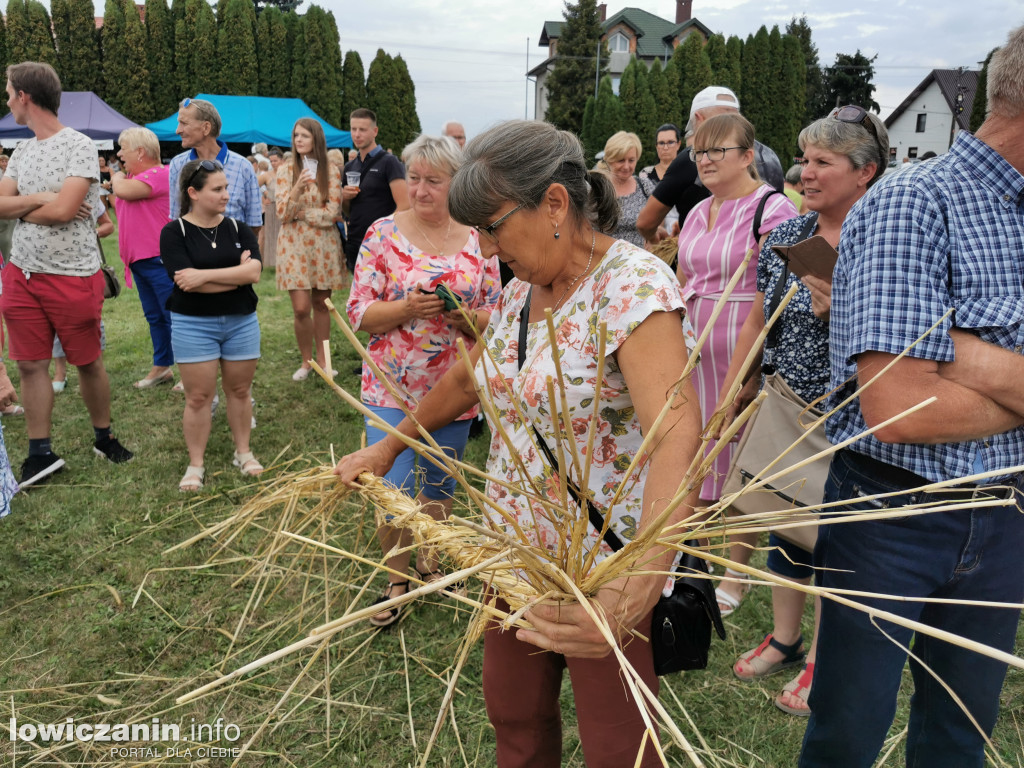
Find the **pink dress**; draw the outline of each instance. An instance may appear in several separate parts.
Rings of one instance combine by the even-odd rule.
[[[160,256],[160,232],[168,221],[169,199],[169,166],[157,165],[136,175],[128,175],[127,178],[141,181],[151,188],[151,195],[145,199],[125,200],[114,197],[114,207],[118,222],[118,240],[120,256],[125,266],[125,282],[129,288],[133,284],[129,266],[134,262]]]
[[[458,252],[440,257],[425,253],[408,241],[398,229],[392,215],[373,222],[365,235],[356,264],[347,312],[353,327],[358,327],[368,307],[378,301],[397,301],[421,284],[434,288],[444,282],[470,308],[491,311],[502,292],[497,257],[485,259],[480,254],[478,234],[472,229],[466,242]],[[405,405],[413,408],[447,370],[459,362],[456,342],[462,337],[468,349],[474,342],[440,315],[427,319],[414,319],[386,333],[371,334],[367,350],[374,362],[402,392]],[[364,363],[362,375],[361,400],[366,404],[389,408],[401,407]],[[460,419],[476,417],[475,408],[462,415]]]
[[[713,227],[709,231],[708,223],[712,197],[701,201],[687,216],[679,236],[679,280],[683,282],[687,313],[699,337],[732,275],[739,268],[748,249],[758,248],[753,233],[753,221],[760,198],[774,190],[765,184],[747,196],[723,202]],[[751,308],[756,291],[757,259],[755,255],[729,299],[700,354],[700,361],[695,370],[694,384],[699,397],[705,424],[713,413],[732,358],[740,330]],[[765,204],[759,233],[764,236],[780,223],[797,215],[795,207],[785,195],[775,193]],[[734,444],[720,453],[702,487],[701,499],[717,500],[732,459]]]

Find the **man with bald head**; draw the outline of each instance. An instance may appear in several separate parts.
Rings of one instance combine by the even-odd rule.
[[[466,141],[466,135],[464,127],[461,123],[454,121],[449,121],[443,126],[442,135],[452,138],[458,144],[460,149],[464,148]]]
[[[696,163],[690,158],[688,152],[682,150],[670,165],[663,178],[647,201],[637,220],[637,229],[649,241],[658,241],[658,229],[673,206],[678,210],[680,226],[689,211],[699,202],[710,194],[703,186],[698,176]],[[709,86],[698,93],[693,99],[690,110],[690,122],[695,130],[705,119],[740,110],[739,99],[731,89],[721,86]],[[762,180],[780,192],[784,190],[784,176],[781,164],[776,154],[768,147],[755,140],[755,164]]]

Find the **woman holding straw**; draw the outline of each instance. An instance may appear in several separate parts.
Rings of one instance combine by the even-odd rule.
[[[762,241],[778,224],[796,215],[796,209],[788,198],[761,181],[755,162],[753,125],[736,111],[704,119],[696,129],[690,156],[697,165],[699,177],[712,196],[698,203],[688,214],[679,235],[678,276],[684,288],[689,318],[702,333],[722,299],[727,285],[749,251],[756,254]],[[756,284],[756,257],[725,301],[725,306],[716,320],[696,370],[695,384],[706,419],[712,417],[742,326],[753,306]],[[701,490],[701,505],[711,505],[718,500],[733,457],[732,443],[718,454]],[[737,609],[745,592],[744,574],[727,568],[726,578],[716,591],[723,618]],[[746,565],[757,537],[742,535],[734,538],[729,559]]]
[[[277,289],[288,291],[292,305],[294,330],[301,359],[300,367],[292,374],[293,381],[306,381],[311,369],[309,362],[314,354],[322,369],[327,367],[324,344],[329,337],[331,321],[325,303],[332,291],[344,287],[344,265],[339,261],[340,235],[334,222],[341,208],[341,180],[328,161],[323,127],[316,119],[303,117],[297,120],[292,131],[292,158],[277,169],[275,204],[280,223],[277,242]]]
[[[782,223],[770,233],[761,251],[757,267],[757,288],[752,309],[742,328],[722,392],[723,406],[728,406],[726,425],[751,402],[761,387],[761,376],[751,375],[732,404],[723,402],[742,364],[772,313],[764,297],[775,295],[780,280],[786,280],[784,291],[796,282],[798,290],[777,321],[778,337],[771,348],[762,348],[763,359],[757,361],[772,368],[805,401],[812,404],[830,391],[829,318],[831,283],[809,274],[799,281],[771,246],[792,244],[813,236],[823,237],[838,251],[842,226],[848,212],[885,171],[889,142],[883,122],[858,106],[846,106],[802,129],[798,141],[805,158],[801,177],[809,213]],[[801,670],[773,701],[779,709],[795,716],[810,716],[807,700],[813,679],[817,633],[806,651],[800,627],[805,605],[805,593],[779,586],[772,586],[774,628],[757,647],[742,655],[732,669],[740,680],[757,680],[796,666]],[[771,533],[767,569],[796,583],[809,584],[813,575],[811,553]],[[816,600],[815,618],[820,598]]]
[[[482,257],[477,232],[453,220],[447,207],[450,181],[461,163],[461,151],[451,138],[421,136],[403,150],[402,159],[406,167],[410,208],[377,220],[368,229],[359,252],[347,312],[354,328],[370,333],[367,353],[394,389],[386,386],[365,363],[362,370],[361,400],[373,414],[392,426],[403,420],[404,408],[414,407],[458,361],[457,345],[460,340],[469,347],[487,324],[501,288],[497,259]],[[446,520],[452,508],[455,479],[427,460],[418,469],[424,474],[417,499],[426,512],[438,520]],[[477,409],[469,405],[432,433],[434,438],[450,456],[461,459]],[[398,545],[397,553],[387,559],[393,574],[409,571],[411,538],[407,530],[385,525],[377,532],[385,554]],[[400,453],[384,479],[412,496],[417,480],[417,457],[411,448]],[[415,568],[421,579],[428,582],[443,577],[433,552],[419,551]],[[406,593],[410,582],[394,575],[379,602]],[[393,607],[369,618],[373,626],[385,627],[399,619],[400,607]],[[366,419],[367,443],[376,444],[387,436],[370,418]],[[444,293],[466,310],[446,309]]]
[[[474,376],[465,364],[451,368],[396,430],[375,445],[341,460],[335,472],[352,485],[363,470],[382,475],[417,432],[416,424],[435,430],[478,402],[478,384],[493,436],[488,464],[488,522],[578,582],[612,551],[576,503],[564,497],[559,478],[564,473],[585,490],[617,536],[626,541],[678,524],[690,515],[697,495],[682,490],[685,468],[698,449],[701,418],[692,387],[682,377],[692,340],[679,284],[661,259],[602,233],[615,229],[617,196],[606,174],[588,171],[578,138],[539,121],[507,121],[485,132],[466,145],[464,162],[452,181],[448,203],[455,219],[478,229],[482,252],[509,265],[517,277],[506,286],[483,339],[470,353]],[[643,555],[644,575],[621,575],[583,603],[534,604],[523,616],[528,626],[503,632],[495,622],[484,634],[483,686],[488,715],[495,728],[499,768],[560,766],[561,759],[560,681],[565,668],[570,672],[585,762],[593,767],[660,764],[637,703],[623,685],[619,663],[600,627],[604,626],[621,641],[633,631],[649,637],[652,609],[660,596],[674,552],[655,545]],[[649,643],[634,638],[618,643],[634,671],[655,694],[658,687]],[[541,442],[567,462],[559,472],[544,457]],[[495,608],[508,612],[505,601],[493,594]],[[631,462],[640,456],[639,469],[626,477]],[[549,335],[546,312],[551,311],[554,336]]]

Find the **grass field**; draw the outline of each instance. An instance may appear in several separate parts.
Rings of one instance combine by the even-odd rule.
[[[158,755],[112,756],[108,745],[85,749],[68,743],[44,757],[33,744],[14,744],[0,731],[0,765],[228,765],[231,760],[198,752],[198,744],[235,748],[256,737],[243,766],[406,766],[420,763],[469,622],[465,612],[442,598],[420,601],[388,632],[362,625],[337,635],[324,650],[307,649],[189,704],[175,706],[174,699],[222,674],[306,636],[310,628],[376,596],[385,581],[367,565],[295,546],[268,553],[269,534],[283,524],[269,516],[232,539],[206,540],[168,554],[164,551],[233,513],[258,491],[231,466],[231,442],[222,410],[216,415],[208,452],[205,491],[185,498],[176,489],[187,460],[180,425],[183,400],[166,386],[140,391],[131,387],[151,366],[149,335],[135,291],[127,291],[105,307],[115,432],[137,455],[127,466],[112,466],[91,455],[92,434],[73,370],[54,411],[54,446],[69,468],[45,485],[15,498],[12,514],[0,526],[0,700],[20,723],[61,723],[67,718],[107,723],[151,720],[180,724],[184,740],[193,725],[237,724],[238,740],[203,732],[173,759],[160,744]],[[794,766],[805,721],[779,713],[770,702],[789,678],[783,675],[757,684],[740,683],[729,670],[737,655],[758,643],[771,624],[770,594],[761,586],[727,622],[729,638],[714,643],[710,669],[663,678],[662,699],[708,766]],[[331,447],[339,455],[359,445],[361,420],[317,379],[295,384],[289,376],[299,362],[287,296],[276,291],[269,272],[258,286],[264,352],[253,389],[257,403],[253,449],[270,469],[265,477],[329,462]],[[493,766],[493,740],[480,691],[480,648],[473,648],[455,688],[453,714],[444,722],[428,762],[432,766]],[[349,499],[322,514],[312,499],[276,513],[336,547],[377,560],[370,512]],[[1003,694],[1003,710],[996,736],[999,764],[1024,766],[1024,671],[1011,670]],[[357,395],[356,357],[335,334],[334,358],[341,385]],[[565,765],[582,766],[568,691],[564,687]],[[16,467],[27,453],[24,425],[15,417],[3,420],[6,444]],[[902,765],[902,730],[906,724],[907,691],[891,734],[893,753],[884,764]],[[470,460],[482,463],[487,443],[480,437],[470,444]],[[680,750],[669,751],[672,765],[690,765]]]

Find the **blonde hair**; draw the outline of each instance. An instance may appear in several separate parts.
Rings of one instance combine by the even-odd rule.
[[[142,149],[147,156],[153,160],[159,162],[161,158],[159,141],[155,133],[150,129],[140,126],[126,129],[120,133],[117,144],[129,149]]]
[[[1011,31],[1006,45],[1000,49],[993,55],[989,65],[987,80],[987,116],[1000,116],[1013,119],[1024,112],[1024,25]]]
[[[334,148],[327,151],[327,159],[329,163],[336,165],[344,165],[345,163],[344,154],[338,149]]]
[[[451,178],[456,172],[462,163],[462,150],[454,140],[447,136],[433,137],[422,134],[402,150],[401,159],[407,168],[411,163],[419,161]]]
[[[642,152],[642,146],[641,141],[637,134],[631,132],[619,131],[611,136],[607,141],[604,148],[604,160],[608,163],[618,161],[622,159],[628,154],[630,150],[635,150],[638,159]]]
[[[735,137],[735,146],[739,146],[745,151],[753,151],[755,146],[755,133],[753,125],[744,117],[733,109],[729,112],[706,119],[698,126],[695,132],[692,145],[694,149],[708,149],[714,147],[723,147]],[[761,181],[756,165],[753,157],[746,170],[755,181]]]

